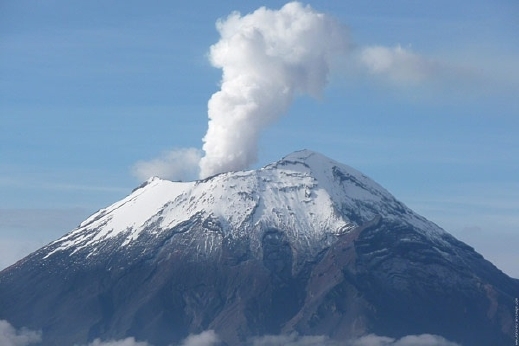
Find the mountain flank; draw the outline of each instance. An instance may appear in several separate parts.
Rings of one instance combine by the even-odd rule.
[[[191,334],[213,329],[225,345],[242,345],[255,336],[296,332],[302,335],[324,335],[340,343],[370,333],[397,338],[412,334],[435,334],[463,345],[511,345],[514,333],[514,299],[519,293],[519,281],[507,276],[470,247],[404,205],[378,184],[354,169],[309,150],[302,150],[257,170],[223,173],[200,181],[176,182],[152,178],[121,201],[97,212],[67,234],[0,272],[0,317],[18,328],[24,327],[42,331],[44,345],[82,345],[99,338],[103,340],[121,339],[131,336],[157,346],[174,344]]]

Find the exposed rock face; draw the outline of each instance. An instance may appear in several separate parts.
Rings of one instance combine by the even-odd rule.
[[[300,151],[257,171],[226,173],[199,182],[181,183],[152,179],[123,200],[95,214],[71,232],[0,273],[0,319],[6,319],[15,326],[43,330],[43,345],[65,345],[84,344],[95,339],[120,339],[131,336],[158,346],[177,342],[190,334],[213,328],[226,345],[241,345],[251,336],[296,332],[305,335],[325,335],[340,341],[369,333],[394,337],[425,333],[436,334],[465,345],[508,345],[513,341],[514,297],[519,294],[519,282],[505,275],[472,249],[403,205],[377,184],[357,171],[309,151]]]

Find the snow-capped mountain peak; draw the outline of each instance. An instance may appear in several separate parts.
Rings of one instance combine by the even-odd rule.
[[[472,249],[409,209],[379,185],[361,173],[315,152],[302,150],[257,170],[223,173],[200,181],[180,182],[151,178],[122,200],[94,214],[69,233],[0,273],[0,318],[45,332],[43,345],[70,344],[87,344],[100,337],[106,340],[124,337],[136,337],[159,346],[175,344],[194,331],[214,329],[227,345],[243,345],[253,336],[297,332],[306,335],[326,335],[340,343],[349,338],[372,333],[397,337],[413,334],[433,333],[467,345],[509,345],[513,337],[513,305],[519,282],[506,276]]]
[[[82,223],[73,231],[49,245],[51,249],[47,257],[64,250],[70,250],[74,253],[84,249],[94,254],[102,251],[104,242],[114,241],[121,247],[132,246],[142,235],[153,236],[195,219],[213,223],[219,234],[210,242],[201,247],[199,251],[216,252],[223,237],[239,238],[250,237],[253,242],[260,240],[265,229],[283,229],[299,248],[299,253],[308,252],[312,255],[330,244],[334,236],[348,232],[356,227],[373,219],[378,216],[403,219],[412,224],[430,231],[430,235],[441,234],[442,230],[411,211],[375,182],[352,168],[334,161],[320,154],[307,150],[301,150],[293,153],[276,162],[257,170],[223,173],[204,180],[189,182],[174,182],[153,177],[122,200],[94,214]]]

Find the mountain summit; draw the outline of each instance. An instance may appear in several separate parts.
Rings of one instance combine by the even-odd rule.
[[[302,335],[323,335],[341,341],[371,333],[395,337],[422,333],[436,334],[465,345],[505,345],[511,342],[513,334],[514,298],[519,291],[519,282],[507,276],[471,248],[405,206],[378,184],[354,169],[312,151],[304,150],[293,153],[274,163],[257,170],[224,173],[199,181],[178,183],[153,177],[122,200],[94,214],[69,233],[32,254],[0,273],[0,319],[6,319],[16,326],[43,330],[43,345],[85,344],[97,338],[108,340],[132,336],[159,346],[177,342],[190,334],[213,328],[226,345],[242,345],[253,336],[297,332]]]
[[[221,256],[222,240],[236,240],[246,238],[256,244],[261,243],[265,229],[282,229],[298,259],[295,264],[313,257],[336,240],[338,235],[349,233],[353,229],[380,216],[389,221],[399,221],[423,230],[423,234],[435,241],[442,243],[443,230],[414,213],[399,202],[380,186],[356,170],[331,160],[320,154],[306,150],[289,155],[277,162],[255,171],[223,173],[205,180],[193,182],[173,182],[153,177],[126,198],[96,213],[80,224],[78,228],[45,248],[47,259],[60,252],[83,253],[92,260],[121,251],[126,252],[137,246],[145,245],[152,248],[153,238],[159,239],[170,230],[194,223],[201,223],[205,226],[196,235],[189,233],[189,241],[197,257]],[[261,247],[251,247],[255,258],[262,258]]]

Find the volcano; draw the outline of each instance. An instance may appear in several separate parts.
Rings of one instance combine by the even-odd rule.
[[[155,178],[150,179],[122,200],[94,214],[69,233],[0,272],[0,319],[8,320],[12,325],[42,331],[42,345],[82,345],[97,339],[110,340],[134,337],[157,346],[175,344],[190,334],[213,329],[224,345],[244,345],[253,337],[272,334],[322,335],[341,343],[369,333],[397,338],[412,334],[434,334],[463,345],[510,345],[514,341],[515,300],[519,293],[519,280],[507,276],[470,247],[404,205],[382,187],[358,171],[315,152],[303,149],[258,170],[230,172],[191,182],[176,182]]]

